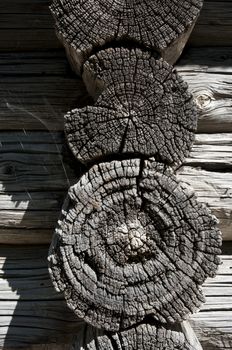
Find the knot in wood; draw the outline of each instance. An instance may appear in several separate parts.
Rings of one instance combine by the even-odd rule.
[[[117,259],[118,264],[125,264],[125,262],[140,261],[144,260],[142,258],[148,257],[150,249],[149,245],[150,241],[147,236],[146,229],[138,219],[136,221],[127,223],[121,225],[116,229],[117,231],[113,237],[114,241],[110,238],[109,252],[111,249],[111,244],[112,246],[116,245],[116,247],[121,246],[124,252],[124,257],[122,260],[122,254],[117,254],[116,250],[113,252],[115,259]]]
[[[212,97],[213,94],[209,92],[205,92],[200,94],[196,97],[196,102],[197,106],[201,109],[205,109],[209,107],[209,104],[210,106],[213,99],[213,95]]]
[[[93,167],[70,190],[50,249],[49,268],[56,289],[63,292],[68,305],[79,317],[97,327],[112,331],[121,330],[141,321],[148,316],[160,322],[179,322],[199,307],[204,299],[199,287],[209,275],[213,277],[219,263],[216,253],[220,253],[221,238],[214,218],[202,204],[198,203],[191,189],[185,184],[178,181],[171,170],[153,160],[143,162],[139,158],[100,164]]]

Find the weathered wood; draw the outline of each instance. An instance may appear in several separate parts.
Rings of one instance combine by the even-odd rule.
[[[56,289],[63,292],[68,305],[76,314],[94,326],[113,331],[125,328],[142,320],[148,315],[160,322],[179,322],[199,307],[204,299],[198,287],[209,276],[214,277],[218,262],[216,254],[220,253],[220,232],[215,228],[216,218],[211,216],[208,210],[197,202],[191,189],[184,184],[177,182],[171,170],[165,170],[164,166],[155,162],[134,159],[100,164],[91,168],[89,172],[80,178],[79,182],[70,188],[58,224],[51,246],[49,257],[51,276]]]
[[[25,207],[22,202],[23,200],[23,196],[19,195],[18,198],[19,199],[21,203],[19,206],[22,210],[25,210]],[[40,207],[41,203],[39,198],[35,197],[34,196],[34,201],[38,203],[38,207]],[[15,39],[19,42],[20,41],[18,36],[20,31],[19,29],[16,36],[15,34],[14,37],[12,41]],[[38,35],[37,40],[40,39],[45,31],[39,31],[40,37]],[[27,26],[26,19],[27,18],[23,18],[23,22],[21,19],[21,23],[26,23],[23,25]],[[52,210],[56,207],[55,206],[54,201],[53,204],[51,202]],[[30,34],[28,36],[28,42],[30,42]],[[45,122],[45,125],[43,127],[47,128],[47,124]],[[4,39],[6,43],[6,35]],[[17,30],[17,23],[16,25],[16,32]],[[41,123],[42,125],[41,121],[39,121],[39,125]],[[19,321],[21,321],[21,317],[20,316]],[[48,35],[46,39],[50,38],[49,37]],[[24,28],[22,28],[23,30],[24,33]],[[20,121],[19,119],[19,123],[20,125]],[[40,158],[40,160],[38,159],[40,162],[41,160]],[[41,211],[41,215],[42,217],[42,213]],[[26,125],[30,125],[30,122],[29,124]],[[36,203],[35,208],[37,205]],[[6,30],[5,34],[7,32]],[[50,198],[53,199],[53,197]],[[4,23],[3,26],[4,28]],[[6,201],[7,203],[7,198]],[[34,209],[33,205],[32,206]],[[2,22],[4,22],[3,20]],[[30,32],[30,30],[28,31]],[[20,46],[19,44],[18,46]],[[21,18],[22,20],[22,17]],[[33,21],[33,18],[32,19]],[[25,32],[26,34],[26,31]],[[12,108],[11,109],[12,111]],[[24,159],[25,161],[25,158]]]
[[[30,129],[34,130],[38,129],[49,130],[63,130],[63,117],[65,112],[79,105],[80,107],[85,103],[87,94],[83,83],[71,73],[63,53],[59,51],[43,53],[0,54],[0,83],[1,87],[0,94],[0,129]]]
[[[53,20],[49,10],[50,0],[1,0],[0,9],[1,16],[0,31],[0,51],[25,51],[55,49],[60,48],[61,44],[55,36]],[[232,45],[232,38],[231,34],[232,28],[232,4],[230,0],[224,1],[205,0],[203,8],[194,30],[190,38],[190,45],[199,46],[211,45],[212,46],[227,46]]]
[[[86,104],[86,94],[83,83],[76,77],[68,71],[68,65],[62,51],[41,53],[0,54],[0,83],[2,87],[0,94],[0,129],[4,130],[6,126],[10,130],[17,129],[36,130],[40,129],[47,130],[63,130],[63,118],[65,113],[73,108],[79,108]],[[232,132],[232,109],[231,105],[232,83],[232,71],[231,67],[232,53],[232,48],[204,48],[189,50],[177,66],[179,74],[189,83],[189,88],[195,97],[200,108],[200,119],[198,125],[198,132]]]
[[[46,345],[43,349],[42,345],[34,345],[36,350],[58,350],[59,345],[61,350],[70,349],[70,345],[63,348],[59,344],[71,341],[72,336],[77,333],[79,328],[81,329],[82,325],[72,312],[67,308],[62,295],[56,293],[52,285],[48,274],[47,259],[48,246],[24,247],[6,246],[1,245],[0,250],[0,331],[0,349],[5,342],[4,350],[15,349],[22,345],[26,350],[31,350],[31,344],[54,343],[57,341],[56,345]],[[203,305],[202,311],[191,317],[191,323],[201,342],[204,350],[222,350],[231,349],[232,325],[231,327],[232,307],[232,255],[224,255],[216,277],[213,279],[208,279],[203,286],[203,290],[206,296],[206,304]],[[228,250],[231,254],[231,246],[228,246]]]
[[[193,24],[198,16],[203,3],[203,0],[185,0],[180,7],[177,0],[167,0],[147,2],[131,2],[127,0],[119,2],[106,0],[86,1],[83,3],[77,0],[70,2],[66,0],[54,0],[50,8],[54,17],[57,34],[64,46],[71,64],[75,72],[80,74],[85,61],[95,50],[103,47],[110,42],[121,43],[120,46],[133,43],[158,52],[167,60],[172,64],[178,59],[186,43],[193,28]]]
[[[105,333],[88,325],[80,332],[76,336],[71,347],[71,350],[135,350],[133,349],[149,350],[202,350],[200,344],[193,343],[192,339],[187,339],[186,333],[190,334],[191,328],[190,324],[186,327],[184,323],[184,333],[179,326],[163,325],[157,325],[154,323],[144,323],[126,330],[116,333]]]
[[[167,62],[162,59],[157,59],[149,53],[136,49],[117,48],[104,50],[93,56],[85,63],[83,76],[87,89],[95,100],[95,104],[81,109],[76,109],[68,113],[65,118],[65,130],[69,146],[76,158],[84,163],[102,160],[111,155],[124,155],[155,157],[165,163],[175,165],[182,163],[191,148],[197,125],[197,110],[187,85]]]
[[[181,330],[184,335],[185,339],[185,343],[190,345],[192,350],[203,350],[203,349],[194,331],[191,326],[190,322],[186,321],[182,321],[180,325],[181,326]]]
[[[81,173],[81,167],[76,166],[76,174],[71,168],[73,161],[68,164],[62,155],[62,150],[64,139],[61,133],[38,132],[22,132],[0,132],[0,138],[2,145],[0,152],[0,197],[1,201],[0,222],[0,243],[17,244],[27,244],[49,243],[68,187],[76,182]],[[232,226],[232,200],[231,196],[232,190],[231,161],[232,134],[198,134],[187,166],[180,168],[181,179],[189,183],[194,189],[200,201],[207,204],[220,221],[220,227],[224,239],[232,239],[231,232]]]
[[[70,343],[66,344],[59,342],[60,343],[53,342],[55,343],[47,344],[31,344],[30,346],[26,345],[23,346],[23,350],[70,350]],[[14,347],[8,347],[4,346],[4,350],[18,350],[19,348],[18,346]],[[22,346],[19,347],[22,349]]]
[[[190,45],[195,46],[231,46],[232,44],[231,28],[232,22],[232,4],[230,0],[221,1],[209,0],[210,1],[205,0],[203,8],[197,24],[193,31],[192,35],[190,39]]]
[[[0,249],[0,347],[6,349],[21,346],[27,347],[31,344],[55,342],[60,343],[70,342],[71,336],[81,324],[79,320],[67,308],[62,296],[55,292],[49,277],[46,259],[48,248],[40,246],[34,248],[30,247],[10,247],[2,245]]]

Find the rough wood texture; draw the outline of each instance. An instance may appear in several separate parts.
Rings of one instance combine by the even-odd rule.
[[[56,37],[54,29],[54,21],[49,10],[50,0],[1,0],[0,7],[1,18],[0,27],[0,51],[30,51],[37,50],[37,51],[60,48],[61,44]],[[193,31],[189,41],[190,45],[201,46],[209,45],[212,46],[227,46],[232,45],[232,38],[231,34],[232,28],[232,2],[229,0],[224,1],[220,0],[205,0],[204,5],[199,18]]]
[[[54,51],[56,52],[32,53],[0,54],[0,83],[2,87],[0,94],[0,129],[4,130],[6,126],[10,130],[19,130],[23,128],[27,130],[63,130],[63,117],[65,113],[73,108],[79,108],[86,104],[84,84],[75,75],[70,73],[67,62],[62,51]],[[232,83],[232,71],[231,66],[232,48],[202,48],[188,50],[177,66],[178,71],[182,78],[188,82],[190,91],[196,100],[200,109],[198,131],[206,133],[232,132],[232,109],[231,105]]]
[[[0,284],[0,349],[4,346],[4,350],[15,350],[20,346],[28,350],[52,350],[69,350],[71,345],[62,347],[60,343],[71,342],[72,337],[82,325],[72,312],[68,309],[62,295],[55,292],[48,274],[47,259],[48,246],[21,247],[0,245],[0,271],[1,275]],[[206,296],[206,302],[200,312],[195,315],[191,316],[191,323],[202,345],[204,350],[220,350],[231,349],[232,345],[231,341],[232,333],[231,319],[232,315],[232,255],[225,255],[221,257],[223,264],[219,266],[219,270],[215,279],[208,279],[203,286],[203,290]],[[44,347],[40,344],[57,342]],[[231,246],[226,250],[231,254]]]
[[[80,73],[84,62],[93,51],[102,47],[110,42],[136,43],[150,49],[159,51],[165,59],[169,59],[174,63],[180,55],[193,28],[193,24],[198,16],[203,3],[203,0],[183,0],[181,4],[176,0],[164,0],[160,1],[156,0],[151,2],[141,1],[135,1],[131,2],[127,0],[120,1],[98,0],[93,2],[89,0],[82,2],[78,0],[54,0],[50,8],[55,19],[56,29],[58,35],[65,47],[71,63],[75,71]],[[164,51],[179,38],[181,44],[175,45],[172,49],[172,53]]]
[[[92,56],[85,64],[83,78],[90,93],[96,101],[95,105],[73,110],[66,115],[65,130],[69,145],[76,158],[83,162],[93,162],[110,155],[129,154],[133,156],[139,155],[149,157],[155,157],[165,163],[172,164],[180,164],[188,154],[192,144],[197,126],[197,110],[187,86],[170,65],[162,59],[158,60],[152,55],[137,49],[116,48],[100,51],[96,56]]]
[[[60,51],[50,52],[6,54],[0,54],[0,129],[33,130],[63,130],[64,126],[63,119],[66,112],[75,107],[85,104],[87,94],[83,82],[71,73],[67,62],[64,58],[64,53]]]
[[[49,243],[66,193],[70,185],[76,183],[83,169],[78,166],[75,172],[71,167],[75,161],[71,159],[67,164],[68,159],[62,152],[65,137],[60,133],[52,133],[39,131],[15,132],[0,132],[1,147],[0,152],[0,243],[11,244],[28,244]],[[182,180],[188,182],[194,189],[200,201],[207,204],[220,221],[219,227],[223,235],[223,239],[232,240],[232,181],[231,170],[232,148],[232,134],[198,134],[192,151],[186,165],[178,170]]]
[[[7,246],[1,245],[0,250],[0,348],[6,350],[19,347],[19,346],[27,348],[30,344],[47,343],[63,343],[71,341],[71,335],[75,333],[77,329],[81,324],[80,320],[68,309],[61,295],[55,292],[49,277],[47,263],[47,258],[48,246],[25,247]]]
[[[180,321],[192,311],[196,310],[204,299],[198,286],[202,284],[207,276],[214,276],[219,261],[215,254],[220,252],[220,234],[215,226],[216,222],[207,209],[197,202],[191,189],[184,184],[177,181],[171,171],[156,163],[134,159],[101,164],[94,167],[69,190],[52,244],[49,256],[51,276],[56,289],[63,292],[68,305],[78,316],[95,326],[115,331],[142,320],[147,315],[153,315],[154,319],[163,322],[171,322]]]
[[[0,128],[18,129],[22,127],[34,129],[63,129],[63,113],[70,109],[69,102],[62,99],[67,90],[71,97],[69,101],[76,105],[75,100],[79,87],[75,85],[69,90],[71,79],[65,80],[61,72],[65,66],[65,61],[59,60],[58,65],[51,53],[47,53],[37,61],[37,57],[34,53],[31,61],[30,55],[21,54],[21,59],[12,55],[10,64],[1,64],[2,91]],[[0,6],[1,17],[0,50],[28,50],[55,47],[59,44],[54,39],[54,34],[50,18],[47,11],[47,1],[41,0],[8,0],[2,0]],[[197,71],[204,69],[205,74],[201,76],[201,86],[205,87],[201,90],[200,85],[196,86],[196,97],[206,92],[206,105],[202,104],[202,114],[206,113],[214,122],[208,121],[204,128],[211,131],[230,131],[230,75],[228,66],[224,67],[226,62],[230,64],[229,49],[216,51],[212,63],[218,64],[218,67],[210,67],[198,65]],[[201,318],[202,335],[201,339],[204,339],[204,347],[211,350],[217,348],[225,349],[232,346],[229,340],[231,315],[229,296],[225,297],[229,292],[229,279],[224,275],[218,283],[218,294],[221,288],[223,297],[212,295],[210,307],[216,310],[214,319],[208,308]],[[19,176],[16,183],[11,175],[11,181],[7,182],[9,186],[17,188],[18,183],[22,189],[23,193],[19,194],[17,201],[13,201],[13,211],[10,221],[19,211],[24,212],[17,224],[23,220],[31,205],[36,216],[36,206],[43,202],[38,198],[32,195],[32,199],[25,195],[24,189],[31,186],[40,190],[41,186],[45,191],[47,182],[51,188],[57,188],[56,180],[58,175],[58,186],[62,186],[62,177],[67,184],[66,176],[55,170],[53,181],[48,178],[49,171],[42,171],[43,161],[40,157],[41,167],[37,169],[31,178],[30,173],[31,169],[27,167],[26,161],[32,163],[33,154],[29,155],[18,161],[17,172]],[[200,21],[200,31],[196,28],[197,37],[193,35],[193,40],[199,40],[205,44],[220,45],[231,42],[231,16],[230,12],[231,2],[217,2],[207,2],[203,14],[208,14]],[[223,203],[226,196],[228,210],[227,221],[229,221],[229,191],[225,191],[229,183],[229,173],[227,173],[225,186],[219,184],[219,177],[225,174],[221,173],[203,171],[204,175],[201,179],[203,193],[207,194],[208,199],[212,194]],[[27,337],[31,334],[30,330],[26,329],[19,313],[13,311],[13,306],[12,311],[14,321],[18,321],[17,326],[10,329],[19,334],[14,335],[10,332],[15,343],[23,340],[23,334]],[[41,331],[33,335],[29,342],[38,342],[37,336],[42,333],[41,326],[41,320],[39,316],[34,324]],[[22,230],[29,243],[30,232],[19,229],[17,238],[12,237],[17,243],[21,238]],[[54,211],[56,205],[53,201],[52,190],[50,190],[44,202],[51,199],[51,204]],[[219,164],[220,155],[218,151],[217,159],[207,166],[211,167],[215,164],[223,168],[223,162]],[[10,320],[6,318],[5,301],[3,301],[3,326]],[[41,230],[40,227],[32,237],[38,241]],[[4,202],[9,209],[10,195],[5,197]],[[29,308],[27,324],[31,324],[30,319],[32,308]],[[44,212],[39,212],[41,220],[36,224],[41,226]],[[203,51],[201,55],[209,58],[209,51]],[[221,76],[217,87],[215,82],[220,71]],[[47,123],[43,124],[37,118],[41,116],[42,120],[46,119]],[[38,280],[37,290],[40,290],[40,284],[44,281]],[[20,254],[21,260],[27,254],[22,251]],[[212,78],[207,85],[208,75],[213,74]],[[22,281],[22,289],[25,289],[26,282]],[[14,277],[19,281],[17,270]],[[10,291],[10,287],[6,282],[5,287]],[[22,108],[12,108],[12,104]],[[211,287],[209,289],[215,293],[215,288]],[[214,150],[210,149],[208,154],[212,154]],[[226,162],[226,167],[229,163],[229,156]],[[65,326],[58,332],[64,332]],[[202,157],[201,166],[205,165]],[[30,223],[25,220],[25,227]],[[24,314],[25,325],[27,315]],[[21,265],[16,261],[17,268]],[[63,92],[57,89],[65,88]],[[211,190],[205,192],[205,187]],[[213,86],[213,93],[209,90]],[[16,230],[10,229],[12,234]],[[0,329],[6,331],[5,326]],[[49,342],[56,339],[50,339],[48,335]],[[186,73],[191,77],[191,72]],[[38,182],[37,175],[41,178]],[[10,163],[15,162],[11,158]],[[36,167],[33,162],[32,168]],[[19,296],[21,291],[17,290]],[[222,84],[226,89],[221,88]],[[57,350],[58,345],[53,349]],[[9,57],[5,62],[9,62]],[[4,179],[6,185],[6,175]],[[214,199],[210,199],[212,204]],[[29,208],[25,208],[29,203]]]
[[[83,331],[78,333],[74,339],[71,350],[132,350],[136,349],[141,350],[203,350],[199,343],[197,348],[194,343],[193,345],[186,339],[185,335],[180,329],[165,325],[157,325],[153,323],[143,323],[139,325],[118,333],[105,333],[92,327],[87,325]]]
[[[61,153],[63,142],[62,134],[41,132],[14,133],[2,132],[0,137],[2,141],[0,170],[1,208],[1,243],[18,243],[22,244],[24,240],[29,243],[50,243],[52,232],[65,195],[70,183],[75,183],[77,178],[67,163],[63,162]],[[180,169],[183,180],[189,182],[196,192],[200,200],[208,204],[213,212],[221,221],[220,225],[224,239],[231,239],[231,214],[232,207],[231,202],[232,180],[230,171],[231,165],[231,147],[232,139],[230,134],[206,135],[198,135],[192,153],[194,157],[187,159],[190,166]],[[217,172],[212,169],[224,170]],[[197,165],[194,169],[192,164]],[[37,155],[42,152],[41,156]]]

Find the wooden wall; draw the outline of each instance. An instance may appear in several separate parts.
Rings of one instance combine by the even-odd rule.
[[[65,306],[62,296],[55,292],[48,276],[46,259],[48,247],[67,188],[76,181],[80,172],[79,164],[73,170],[71,157],[63,147],[63,113],[74,107],[83,105],[87,98],[83,83],[71,72],[63,51],[55,36],[47,0],[1,0],[0,9],[0,188],[0,347],[7,350],[22,347],[26,349],[66,350],[67,346],[61,343],[67,343],[72,335],[81,324]],[[200,108],[200,115],[198,131],[193,149],[184,166],[179,169],[179,176],[193,186],[202,202],[206,203],[220,220],[220,226],[225,241],[224,246],[223,264],[215,280],[208,280],[204,287],[207,298],[207,302],[200,313],[192,317],[192,323],[202,343],[205,350],[232,349],[232,252],[229,240],[232,239],[232,1],[220,1],[206,0],[202,13],[191,37],[189,45],[177,66],[178,72],[187,80]],[[35,343],[56,343],[56,345],[35,345]]]

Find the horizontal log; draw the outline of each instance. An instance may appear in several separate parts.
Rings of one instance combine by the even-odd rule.
[[[76,329],[80,323],[73,313],[69,311],[61,295],[55,292],[49,277],[46,259],[48,247],[11,248],[2,246],[0,250],[1,257],[0,258],[0,348],[4,343],[4,348],[27,345],[40,342],[44,343],[55,342],[69,342],[71,335]]]
[[[81,80],[71,73],[63,51],[50,52],[7,54],[0,54],[0,83],[3,87],[0,92],[0,129],[5,129],[48,130],[63,130],[63,114],[71,109],[84,106],[89,100],[84,85]],[[180,74],[188,83],[200,109],[200,115],[198,131],[207,133],[220,132],[232,132],[232,108],[231,104],[232,84],[232,71],[231,66],[232,48],[206,48],[202,49],[196,48],[186,52],[177,67]]]
[[[51,241],[51,237],[58,218],[65,194],[70,185],[75,183],[81,172],[81,168],[77,166],[75,173],[68,162],[63,159],[62,150],[64,139],[62,134],[57,132],[52,133],[39,131],[31,132],[22,132],[0,132],[1,145],[0,152],[0,242],[11,244],[30,244],[47,243]],[[181,179],[193,186],[200,201],[206,203],[220,220],[220,226],[224,239],[232,239],[231,233],[232,221],[232,181],[231,170],[232,148],[232,134],[198,134],[192,151],[184,167],[180,168],[178,172]]]
[[[172,64],[176,62],[180,56],[190,35],[198,17],[203,4],[203,0],[185,0],[184,6],[178,6],[178,2],[172,0],[168,1],[146,3],[148,2],[137,3],[136,8],[131,3],[114,3],[113,6],[104,0],[98,0],[93,3],[87,0],[84,4],[80,1],[73,1],[70,5],[69,1],[61,1],[53,0],[50,9],[54,18],[56,33],[66,50],[67,55],[74,71],[80,74],[82,66],[85,60],[92,52],[110,42],[136,42],[148,49],[157,51],[168,63]],[[168,17],[163,15],[168,13]]]
[[[2,0],[0,7],[1,18],[0,29],[0,51],[18,51],[29,50],[54,49],[59,48],[61,45],[55,36],[53,20],[48,7],[50,0],[34,0],[33,2],[29,0]],[[190,39],[190,44],[197,46],[211,45],[213,46],[232,45],[232,40],[231,32],[232,28],[232,5],[231,1],[223,1],[205,0],[205,2],[199,19]]]
[[[4,349],[8,350],[13,347],[24,346],[27,350],[31,344],[61,342],[66,343],[70,341],[73,334],[75,334],[82,324],[66,306],[61,295],[55,292],[50,280],[47,269],[47,246],[26,247],[6,246],[1,246],[0,253],[0,348],[4,345]],[[204,350],[221,349],[230,349],[229,345],[232,334],[232,328],[230,324],[232,303],[232,276],[231,272],[232,262],[232,255],[222,255],[223,264],[219,267],[218,276],[214,279],[208,279],[204,286],[204,290],[207,302],[202,308],[201,312],[191,317],[191,322],[194,329],[203,345]]]
[[[63,130],[63,116],[65,112],[77,106],[82,106],[86,98],[87,94],[84,85],[79,78],[75,77],[71,72],[63,52],[59,51],[54,52],[38,53],[7,54],[5,53],[0,55],[0,83],[4,88],[0,90],[0,104],[1,108],[0,113],[1,129],[5,129],[7,124],[7,129],[24,129]]]

